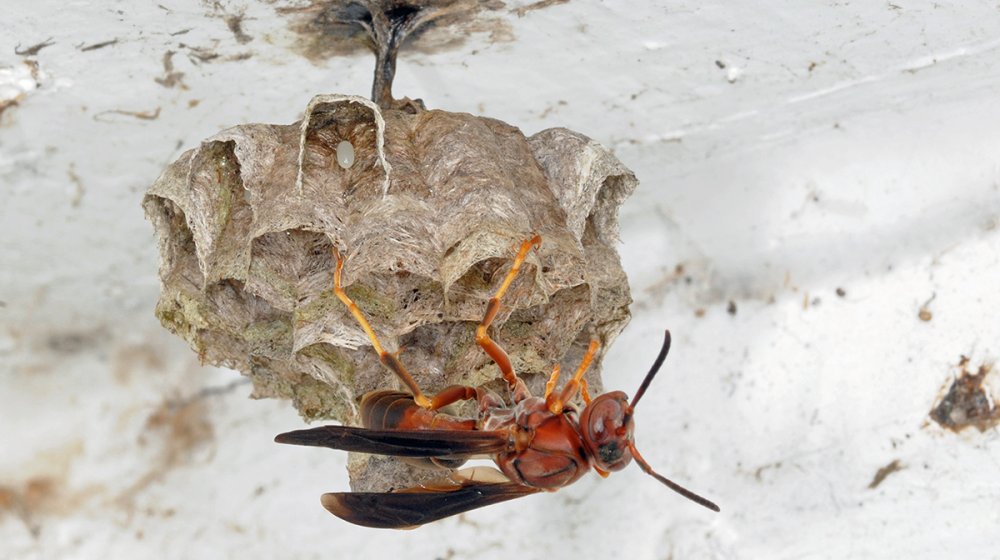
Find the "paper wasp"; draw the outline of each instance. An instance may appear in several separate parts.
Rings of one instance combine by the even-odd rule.
[[[383,493],[324,493],[321,504],[334,515],[357,525],[381,528],[405,528],[414,527],[473,509],[546,490],[550,492],[577,481],[591,466],[603,476],[626,467],[633,458],[644,471],[681,495],[716,512],[718,506],[654,472],[637,451],[634,441],[633,411],[667,356],[671,340],[669,330],[654,364],[630,402],[621,390],[590,398],[583,377],[599,345],[594,340],[571,380],[558,392],[554,391],[559,374],[558,365],[550,378],[543,397],[534,397],[514,371],[506,352],[488,337],[487,330],[500,308],[501,297],[515,277],[529,250],[542,242],[538,235],[523,243],[510,270],[488,307],[477,329],[476,340],[499,367],[508,384],[514,406],[508,409],[498,395],[486,389],[454,385],[429,398],[425,396],[394,353],[385,352],[364,316],[342,289],[340,280],[344,259],[336,249],[335,292],[365,330],[382,362],[406,385],[410,392],[378,391],[363,395],[361,405],[363,427],[327,426],[279,434],[275,442],[394,456],[421,466],[448,470],[448,474],[407,489]],[[436,411],[460,400],[476,400],[480,418],[464,420]],[[491,457],[501,470],[485,467],[456,470],[468,458]],[[582,410],[572,401],[579,393],[587,405]]]

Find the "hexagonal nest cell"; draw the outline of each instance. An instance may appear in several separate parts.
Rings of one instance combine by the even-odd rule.
[[[400,356],[421,388],[429,395],[451,384],[492,387],[500,395],[508,393],[498,368],[474,341],[475,330],[521,244],[535,232],[543,238],[505,295],[490,335],[510,353],[515,369],[538,394],[556,363],[573,372],[593,337],[603,346],[586,378],[593,392],[601,393],[600,358],[629,320],[630,291],[616,251],[618,207],[638,184],[633,173],[598,143],[567,129],[548,129],[528,138],[516,128],[494,119],[409,106],[405,110],[383,109],[361,97],[321,94],[309,103],[304,120],[291,125],[250,124],[224,130],[171,164],[151,188],[142,203],[159,239],[161,291],[156,313],[165,327],[186,340],[206,363],[233,368],[254,379],[253,397],[289,397],[305,420],[330,419],[357,426],[359,398],[367,391],[397,387],[397,379],[384,368],[361,327],[334,292],[334,246],[346,256],[342,283],[389,351],[406,347]],[[338,161],[338,147],[346,140],[353,148],[353,163],[346,167]]]

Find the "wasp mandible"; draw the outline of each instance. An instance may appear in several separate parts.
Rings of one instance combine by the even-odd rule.
[[[486,332],[500,309],[500,301],[532,247],[539,247],[542,239],[537,235],[522,244],[507,275],[489,304],[476,332],[476,341],[499,367],[508,385],[513,406],[508,408],[500,397],[487,389],[453,385],[427,398],[395,354],[386,351],[359,309],[341,287],[341,272],[345,259],[335,247],[335,292],[364,330],[383,363],[411,392],[377,391],[365,394],[360,401],[363,427],[327,426],[284,433],[275,437],[275,442],[393,456],[429,468],[444,469],[448,473],[410,488],[386,493],[329,493],[322,496],[323,507],[342,519],[361,526],[381,528],[411,528],[463,512],[542,491],[552,491],[575,482],[592,467],[603,476],[622,469],[634,459],[642,470],[684,497],[718,513],[719,506],[654,472],[635,447],[633,412],[669,352],[671,338],[668,330],[658,356],[630,403],[625,393],[617,390],[591,399],[584,376],[599,346],[593,340],[579,367],[561,391],[555,391],[560,369],[556,365],[542,397],[533,396],[515,372],[507,353]],[[437,411],[460,400],[475,400],[479,418],[465,420]],[[456,470],[469,458],[490,457],[501,470],[486,466]],[[586,405],[581,409],[573,399],[579,394]]]

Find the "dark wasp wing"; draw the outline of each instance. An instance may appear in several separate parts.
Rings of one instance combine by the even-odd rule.
[[[504,482],[488,482],[469,480],[457,480],[453,475],[422,483],[418,486],[397,492],[383,493],[329,493],[322,496],[322,504],[331,513],[348,522],[365,527],[402,529],[411,528],[475,509],[537,493],[540,489],[517,484],[508,480]]]
[[[277,436],[274,442],[297,445],[326,447],[341,450],[401,457],[460,457],[474,455],[491,455],[512,450],[514,445],[507,432],[467,430],[396,430],[372,429],[343,426],[325,426],[310,429],[287,432]]]

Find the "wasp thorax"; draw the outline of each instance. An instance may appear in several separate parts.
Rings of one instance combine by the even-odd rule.
[[[584,441],[592,455],[597,468],[606,471],[617,471],[627,466],[632,458],[629,443],[631,442],[634,424],[630,418],[626,420],[625,413],[628,408],[627,396],[623,392],[618,391],[599,396],[588,405],[581,415],[580,424]]]

